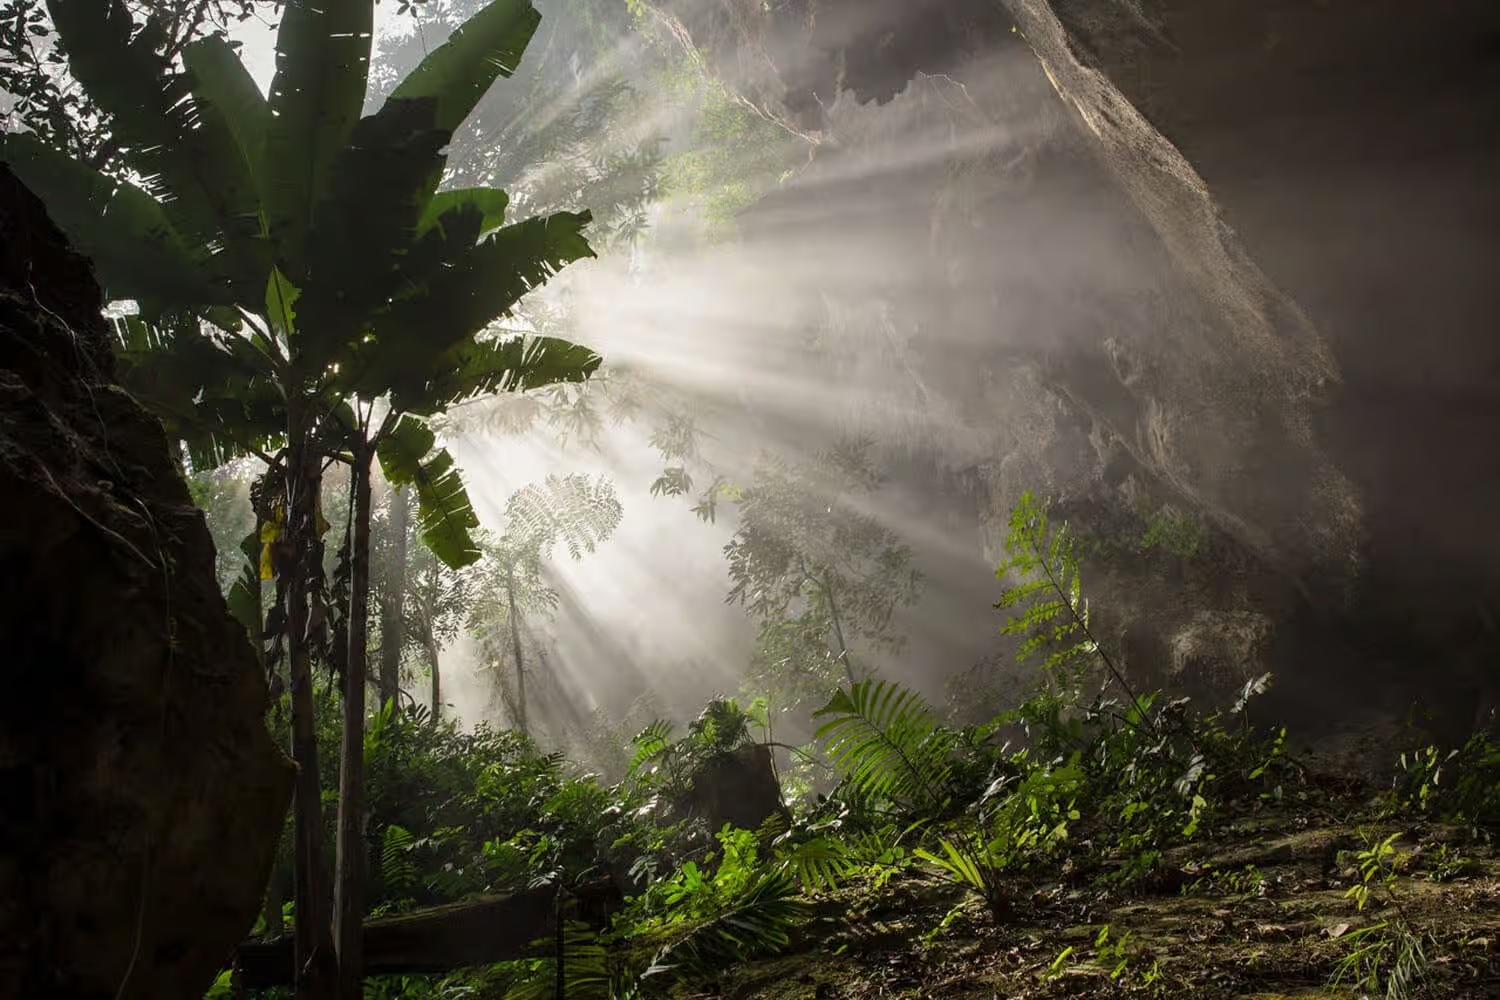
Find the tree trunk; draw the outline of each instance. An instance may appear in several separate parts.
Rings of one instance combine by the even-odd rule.
[[[337,833],[334,933],[339,958],[339,993],[341,1000],[360,1000],[363,994],[362,913],[364,763],[363,759],[367,654],[372,450],[367,445],[355,453],[353,466],[354,534],[351,547],[351,578],[347,660],[343,680],[343,719]]]
[[[379,696],[383,704],[400,696],[400,665],[403,640],[403,618],[406,584],[407,540],[408,530],[408,498],[401,489],[393,487],[390,494],[391,514],[389,524],[392,540],[391,554],[382,607],[381,638],[381,661],[379,675]]]
[[[508,570],[506,586],[517,682],[517,703],[518,727],[522,735],[529,735],[527,716],[525,674],[520,633],[520,620],[514,593],[515,589],[514,570]]]
[[[428,634],[423,637],[428,656],[431,672],[431,710],[434,723],[441,721],[441,690],[439,656],[439,651],[429,629]]]
[[[824,594],[828,603],[832,623],[839,648],[838,659],[846,674],[847,679],[851,686],[856,683],[856,676],[852,666],[836,604],[833,590],[826,579],[822,583]]]
[[[309,446],[309,428],[305,411],[295,400],[289,403],[286,525],[281,572],[285,572],[286,635],[292,714],[291,752],[298,769],[294,798],[295,935],[296,993],[298,1000],[323,1000],[334,995],[337,985],[337,964],[328,916],[328,882],[323,862],[321,794],[315,727],[308,597],[309,575],[323,570],[316,557],[318,536],[317,513],[321,473],[319,457]]]

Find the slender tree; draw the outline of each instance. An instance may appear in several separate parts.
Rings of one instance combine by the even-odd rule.
[[[526,694],[526,668],[523,640],[527,614],[547,613],[556,608],[557,596],[545,581],[545,563],[560,544],[577,560],[610,536],[620,521],[622,509],[609,480],[582,475],[552,476],[518,490],[507,500],[504,530],[485,545],[486,559],[478,566],[481,575],[468,627],[498,662],[508,653],[515,676],[516,695],[513,700],[517,728],[529,735]]]

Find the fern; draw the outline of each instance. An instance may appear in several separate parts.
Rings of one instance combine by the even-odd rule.
[[[711,972],[750,958],[776,952],[790,944],[791,930],[807,916],[808,904],[801,899],[797,879],[785,869],[772,869],[758,876],[726,906],[661,948],[642,978],[668,973],[689,976]]]
[[[606,947],[584,923],[568,922],[561,937],[562,953],[560,975],[558,959],[555,952],[559,943],[557,939],[536,941],[536,948],[554,952],[552,957],[538,962],[524,979],[510,987],[505,994],[505,1000],[545,1000],[560,996],[570,1000],[623,1000],[633,992],[611,975]]]
[[[404,898],[410,897],[420,881],[419,873],[410,855],[416,840],[410,832],[396,824],[385,827],[382,836],[381,867],[387,895]]]
[[[1021,581],[1005,590],[995,608],[1012,612],[1000,632],[1023,637],[1016,656],[1022,661],[1041,656],[1040,668],[1051,677],[1060,691],[1076,692],[1089,662],[1099,662],[1134,705],[1147,729],[1155,729],[1140,701],[1090,629],[1089,605],[1083,595],[1076,541],[1065,523],[1053,530],[1044,505],[1027,490],[1011,513],[1009,533],[1005,542],[1007,558],[996,571],[999,579],[1015,574]]]
[[[814,735],[826,741],[831,764],[844,773],[849,786],[859,794],[888,800],[911,810],[941,808],[947,801],[951,764],[949,758],[957,740],[954,731],[940,725],[934,713],[916,693],[885,680],[865,680],[835,694],[828,704],[814,713],[814,719],[827,719]]]
[[[671,748],[672,724],[664,720],[655,720],[631,741],[635,751],[631,759],[628,770],[629,775],[634,777],[645,767],[667,752]]]

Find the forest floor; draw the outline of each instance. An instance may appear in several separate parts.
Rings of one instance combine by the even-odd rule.
[[[866,1000],[870,998],[941,998],[945,1000],[1050,1000],[1137,997],[1273,1000],[1386,996],[1388,975],[1399,965],[1416,976],[1398,997],[1458,1000],[1500,996],[1500,853],[1485,838],[1464,830],[1419,822],[1361,821],[1359,800],[1324,799],[1317,807],[1277,809],[1227,823],[1212,838],[1167,853],[1148,884],[1098,889],[1098,875],[1020,882],[1011,915],[998,922],[974,894],[925,876],[902,872],[880,888],[851,886],[822,900],[800,941],[777,957],[740,966],[714,983],[680,991],[677,997],[737,1000]],[[1388,880],[1376,877],[1368,904],[1360,911],[1347,891],[1362,882],[1360,852],[1394,834]],[[1353,971],[1338,988],[1329,985],[1343,960],[1356,967],[1363,955],[1381,971],[1377,989],[1361,988]]]

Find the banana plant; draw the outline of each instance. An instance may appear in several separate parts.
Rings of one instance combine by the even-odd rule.
[[[506,224],[506,194],[487,188],[439,191],[449,139],[494,81],[515,69],[541,18],[529,0],[493,0],[422,61],[372,114],[362,116],[373,30],[373,0],[286,0],[279,29],[275,73],[269,95],[262,95],[225,38],[208,37],[183,48],[180,68],[159,58],[165,40],[155,23],[137,27],[122,0],[49,0],[48,8],[75,77],[107,118],[131,180],[107,176],[26,134],[5,135],[0,153],[93,263],[109,300],[135,300],[140,316],[121,325],[121,379],[183,439],[196,466],[254,453],[277,464],[283,491],[268,562],[275,579],[293,703],[292,752],[301,769],[296,792],[296,956],[298,997],[358,996],[361,971],[358,832],[363,665],[347,667],[336,950],[327,911],[312,708],[311,641],[327,614],[310,600],[321,579],[317,501],[324,457],[334,450],[353,465],[357,484],[377,454],[388,478],[416,489],[424,532],[438,554],[459,564],[479,556],[466,531],[476,522],[451,461],[422,419],[474,394],[587,378],[600,362],[590,351],[557,340],[486,339],[489,325],[566,264],[594,255],[583,233],[589,214],[563,212]],[[363,628],[363,604],[355,597],[350,620]]]

